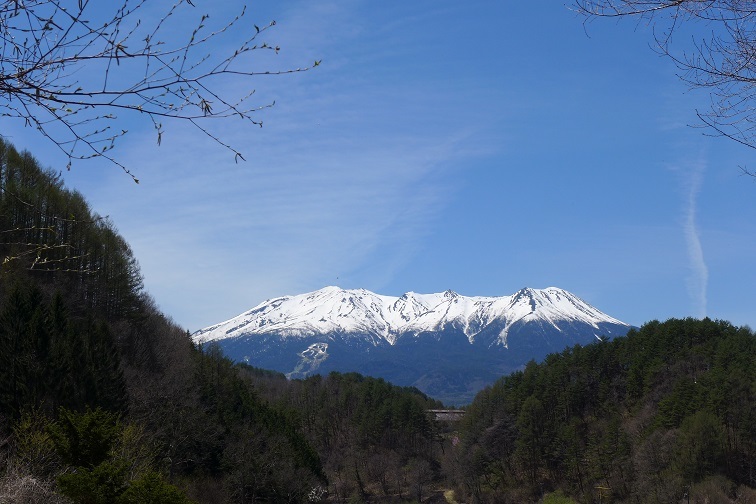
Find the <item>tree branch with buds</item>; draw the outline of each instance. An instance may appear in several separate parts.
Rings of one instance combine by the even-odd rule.
[[[137,178],[112,152],[116,144],[128,132],[121,124],[126,115],[144,116],[155,129],[158,145],[162,141],[164,121],[178,120],[188,122],[233,154],[235,160],[244,159],[242,153],[207,129],[206,120],[235,117],[257,126],[263,126],[255,113],[275,103],[254,101],[251,81],[259,76],[298,73],[318,65],[319,61],[308,67],[279,70],[254,70],[249,68],[249,55],[260,51],[278,53],[280,48],[263,40],[276,21],[261,27],[245,22],[246,6],[233,18],[211,28],[208,14],[200,15],[196,25],[177,41],[171,20],[189,14],[196,8],[190,0],[178,0],[160,17],[154,17],[150,0],[122,0],[105,8],[89,0],[11,0],[0,4],[0,39],[2,46],[0,65],[0,115],[23,120],[26,125],[35,128],[67,156],[69,169],[75,160],[101,158],[120,168],[136,182]],[[242,82],[247,90],[237,97],[229,93],[221,86],[227,76]],[[225,53],[216,49],[230,45],[234,48]],[[147,19],[158,20],[147,27]]]

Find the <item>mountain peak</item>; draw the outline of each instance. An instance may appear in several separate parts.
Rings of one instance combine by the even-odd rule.
[[[443,294],[444,298],[451,299],[453,299],[459,297],[459,294],[454,291],[450,289],[447,289]]]
[[[563,289],[552,287],[545,289],[522,288],[512,296],[492,297],[467,297],[450,290],[435,294],[418,294],[410,291],[399,297],[379,295],[364,289],[349,290],[334,286],[328,286],[316,291],[299,295],[281,297],[266,301],[237,317],[196,332],[193,337],[197,343],[256,334],[284,334],[290,337],[306,337],[315,334],[335,333],[367,337],[374,345],[384,341],[392,345],[401,337],[437,331],[445,327],[460,327],[471,344],[479,333],[493,327],[500,327],[499,343],[505,346],[509,328],[516,323],[537,320],[556,327],[562,321],[585,323],[597,328],[600,323],[628,325],[607,315]]]
[[[467,297],[450,290],[433,294],[405,293],[399,297],[381,295],[362,289],[353,290],[330,286],[314,292],[269,300],[234,318],[194,333],[193,340],[199,344],[215,340],[230,358],[264,368],[282,372],[293,378],[301,378],[317,373],[354,371],[386,379],[399,385],[414,386],[431,395],[460,404],[468,402],[477,391],[503,374],[522,368],[528,362],[579,344],[587,344],[602,336],[625,334],[630,326],[610,317],[569,292],[553,287],[542,289],[524,288],[512,295],[497,297]]]

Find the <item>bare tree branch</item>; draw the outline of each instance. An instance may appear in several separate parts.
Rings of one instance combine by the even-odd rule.
[[[150,0],[121,0],[104,8],[88,0],[11,0],[0,3],[0,43],[3,47],[0,68],[0,115],[22,119],[56,145],[69,158],[68,169],[74,160],[102,158],[119,167],[137,183],[138,178],[110,152],[128,131],[119,126],[120,114],[135,114],[147,117],[155,129],[158,145],[162,142],[163,120],[185,120],[233,153],[235,160],[244,159],[240,151],[211,133],[204,124],[207,119],[236,117],[260,127],[263,121],[255,118],[255,112],[273,106],[272,102],[253,103],[252,79],[264,75],[280,75],[305,71],[311,67],[279,70],[252,70],[249,59],[252,53],[263,51],[277,54],[280,48],[263,40],[276,21],[260,27],[245,22],[246,6],[232,19],[211,28],[208,14],[200,15],[196,25],[179,41],[168,34],[172,18],[193,14],[195,5],[189,0],[178,0],[161,16],[155,18]],[[239,96],[232,96],[222,87],[226,76],[245,84],[246,90]],[[218,52],[218,48],[233,44],[228,53]],[[147,27],[148,19],[158,19]]]
[[[756,148],[756,23],[756,0],[574,0],[575,9],[590,19],[601,17],[635,17],[652,25],[654,30],[655,49],[661,54],[671,59],[680,71],[680,78],[694,88],[710,89],[711,103],[709,111],[695,111],[703,126],[709,128],[717,136],[723,136],[750,148]],[[692,36],[692,44],[679,48],[680,40],[674,36],[688,27],[706,28]],[[685,38],[691,34],[686,31]]]

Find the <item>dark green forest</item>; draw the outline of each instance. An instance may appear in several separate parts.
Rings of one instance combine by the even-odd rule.
[[[281,374],[231,362],[215,346],[197,348],[184,329],[164,315],[144,289],[137,259],[112,222],[93,211],[80,193],[65,188],[57,172],[41,168],[33,156],[0,140],[0,498],[0,503],[148,504],[153,503],[455,502],[460,503],[756,502],[756,339],[752,330],[720,321],[687,319],[650,322],[622,337],[567,349],[500,380],[477,395],[461,422],[436,421],[428,411],[444,406],[419,392],[353,373],[288,380]]]
[[[754,502],[756,477],[756,342],[753,331],[720,321],[687,319],[650,322],[620,338],[549,355],[542,364],[529,363],[524,370],[502,379],[478,395],[468,409],[463,428],[464,445],[458,456],[454,480],[474,502],[525,502],[556,491],[579,502],[688,502],[732,502]]]

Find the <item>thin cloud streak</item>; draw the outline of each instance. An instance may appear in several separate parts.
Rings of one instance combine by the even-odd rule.
[[[328,284],[379,289],[416,255],[428,233],[432,233],[457,184],[461,161],[486,151],[469,120],[441,121],[441,116],[466,116],[458,105],[431,113],[416,113],[401,106],[421,95],[440,103],[452,102],[448,91],[409,88],[408,93],[396,93],[394,109],[372,101],[359,108],[365,96],[378,96],[383,83],[367,81],[344,85],[346,75],[326,65],[303,81],[298,78],[275,82],[275,94],[284,96],[264,129],[248,131],[229,121],[218,124],[214,132],[241,148],[249,162],[236,165],[228,164],[228,155],[184,125],[173,126],[158,149],[149,131],[132,134],[129,165],[138,166],[142,183],[131,200],[121,197],[123,180],[98,191],[96,206],[112,214],[140,260],[148,288],[167,311],[193,330],[218,322],[220,313],[229,318],[270,297],[313,290]],[[352,34],[327,29],[333,39],[324,44],[324,59],[329,45]],[[307,40],[311,30],[288,30]],[[322,91],[311,97],[313,83]],[[280,22],[289,29],[298,22]]]
[[[688,288],[693,304],[694,314],[699,317],[705,317],[707,312],[707,289],[709,273],[704,254],[696,219],[697,211],[697,200],[703,180],[705,165],[704,161],[698,161],[692,165],[687,182],[687,191],[684,212],[685,212],[684,231],[689,261],[692,273],[688,280]]]
[[[126,187],[117,177],[97,194],[95,206],[112,215],[139,257],[149,290],[178,321],[194,330],[217,322],[219,311],[230,317],[269,297],[317,289],[327,284],[340,283],[352,287],[364,281],[365,264],[371,264],[374,289],[414,256],[424,235],[432,228],[453,188],[454,166],[467,135],[440,138],[398,138],[391,134],[367,139],[344,136],[328,139],[286,142],[273,135],[248,164],[229,167],[219,159],[226,153],[192,148],[193,136],[175,135],[171,151],[155,148],[134,149],[133,163],[139,163],[144,182],[137,188]],[[126,190],[133,193],[133,198],[118,197]],[[180,178],[171,167],[182,167]]]

